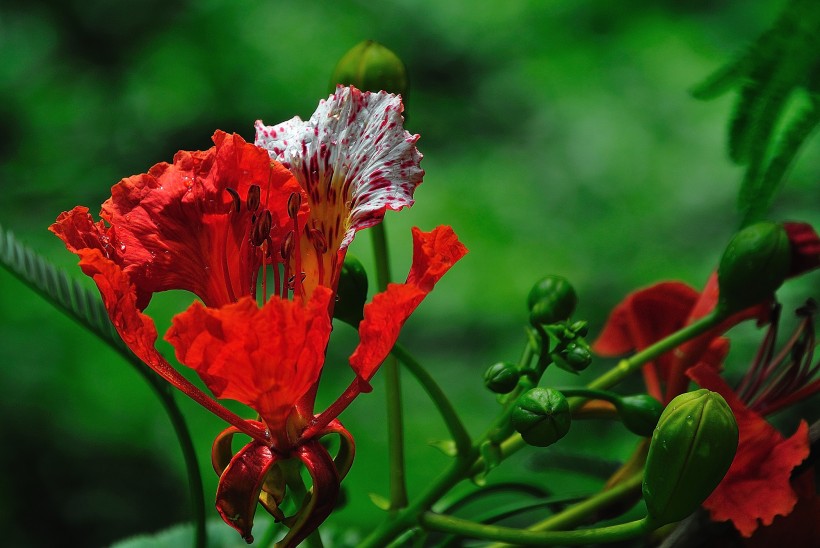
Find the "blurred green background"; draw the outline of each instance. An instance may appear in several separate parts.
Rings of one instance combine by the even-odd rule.
[[[734,201],[742,171],[727,160],[724,142],[734,94],[703,104],[686,92],[771,25],[781,1],[488,1],[406,0],[315,2],[228,0],[168,1],[3,0],[0,11],[0,224],[79,279],[76,258],[45,230],[60,212],[82,203],[96,212],[114,182],[171,158],[177,149],[208,149],[215,128],[252,138],[256,118],[271,124],[299,115],[306,119],[328,90],[328,78],[339,56],[362,39],[374,39],[394,50],[407,64],[412,85],[407,98],[408,130],[420,134],[426,176],[413,208],[387,217],[395,278],[402,278],[409,264],[411,226],[452,225],[470,251],[407,324],[402,338],[454,398],[473,433],[482,430],[495,410],[494,398],[482,388],[481,373],[494,360],[517,360],[522,347],[526,292],[541,275],[554,272],[571,278],[581,297],[577,318],[589,319],[594,336],[611,308],[630,290],[667,278],[702,286],[738,222]],[[119,356],[0,269],[0,466],[0,526],[8,546],[100,545],[190,519],[183,464],[174,434],[153,392]],[[362,397],[341,417],[358,441],[357,462],[345,483],[348,502],[327,524],[350,542],[384,517],[367,495],[388,493],[383,395],[379,376],[373,393]],[[417,494],[447,459],[426,443],[447,433],[412,379],[405,376],[410,490]],[[771,216],[820,223],[820,199],[816,190],[820,159],[816,135],[805,147]],[[627,456],[634,442],[618,424],[586,424],[573,430],[564,444],[581,453],[613,461]],[[194,433],[209,502],[217,484],[209,463],[210,442],[225,425],[182,397],[178,398]],[[490,477],[504,479],[526,471],[557,492],[590,490],[595,484],[520,456]],[[356,342],[352,329],[336,329],[320,398],[329,402],[350,380],[346,359]],[[172,314],[191,302],[187,295],[158,295],[149,309],[164,332]],[[808,296],[820,297],[816,273],[786,287],[782,299],[792,308]],[[746,362],[757,335],[748,327],[729,363],[738,369]],[[362,233],[350,251],[370,265],[369,236]],[[563,373],[552,373],[556,385],[576,382]],[[608,363],[601,360],[589,371],[602,371]]]

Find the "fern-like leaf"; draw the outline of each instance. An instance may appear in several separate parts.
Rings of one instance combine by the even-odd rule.
[[[792,119],[780,140],[757,189],[754,198],[741,196],[741,212],[743,216],[742,227],[763,219],[777,189],[781,185],[787,171],[803,144],[820,124],[820,105],[815,100],[810,106],[806,107]]]
[[[782,117],[798,91],[804,90],[814,97],[820,82],[816,75],[820,62],[820,4],[815,0],[791,0],[770,30],[766,32],[740,57],[720,70],[694,89],[692,94],[699,98],[712,98],[734,86],[739,87],[738,97],[729,123],[728,148],[729,156],[735,164],[745,165],[746,169],[738,196],[738,205],[744,225],[764,217],[772,202],[773,197],[801,145],[817,124],[813,108],[784,123]]]
[[[37,253],[17,241],[13,234],[0,226],[0,265],[45,298],[58,309],[91,331],[122,354],[145,378],[158,396],[170,420],[178,438],[186,465],[190,492],[195,521],[195,547],[204,548],[207,542],[205,524],[204,496],[200,471],[189,430],[179,408],[174,399],[174,394],[169,385],[133,354],[121,340],[109,318],[99,295],[87,290]]]
[[[21,281],[44,297],[59,309],[121,352],[127,349],[111,323],[100,297],[84,288],[75,280],[71,279],[64,271],[58,269],[37,253],[17,241],[12,232],[5,230],[0,224],[0,264]]]

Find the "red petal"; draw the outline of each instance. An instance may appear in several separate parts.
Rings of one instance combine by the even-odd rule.
[[[288,533],[280,542],[276,544],[276,548],[287,548],[296,546],[321,525],[334,509],[339,491],[340,478],[333,461],[325,448],[316,440],[312,440],[298,447],[297,455],[304,464],[310,475],[313,483],[309,501],[299,511],[295,522]]]
[[[251,184],[260,185],[263,202],[272,212],[275,226],[286,225],[286,202],[291,192],[300,192],[299,185],[288,170],[280,164],[271,162],[266,152],[238,136],[217,132],[214,136],[215,147],[203,152],[179,151],[172,164],[161,163],[154,166],[146,173],[124,179],[112,188],[112,197],[103,204],[101,216],[111,224],[122,246],[119,261],[138,288],[141,308],[147,304],[152,293],[169,289],[185,289],[198,295],[208,306],[219,306],[250,294],[252,276],[260,266],[260,258],[248,249],[248,232],[252,213],[243,205],[238,213],[232,210],[233,202],[227,188],[233,188],[244,202]]]
[[[370,380],[397,340],[402,325],[445,273],[466,254],[467,250],[458,240],[451,227],[440,226],[428,233],[421,232],[418,228],[413,228],[414,247],[412,267],[405,284],[390,284],[386,291],[376,295],[371,303],[364,306],[364,318],[359,327],[360,342],[350,359],[351,365],[358,375],[366,381]]]
[[[809,455],[808,425],[803,420],[794,435],[786,439],[760,415],[748,409],[721,377],[712,368],[701,365],[688,369],[687,374],[700,386],[719,393],[724,397],[734,413],[739,429],[739,440],[738,451],[729,470],[721,483],[703,504],[715,521],[731,520],[737,529],[744,537],[748,537],[761,525],[769,525],[777,515],[789,515],[798,499],[790,483],[791,471]]]
[[[699,295],[696,290],[680,282],[662,282],[653,286],[636,291],[627,296],[611,313],[600,335],[593,344],[594,351],[603,356],[619,356],[635,350],[640,350],[683,327]]]
[[[217,397],[231,398],[246,404],[257,411],[274,434],[281,431],[294,405],[319,378],[331,326],[327,311],[332,292],[328,288],[318,287],[305,307],[299,302],[272,297],[261,309],[249,296],[218,309],[207,308],[196,302],[186,311],[176,316],[165,338],[174,345],[178,360],[196,371]]]
[[[779,516],[774,519],[772,525],[759,528],[746,543],[746,548],[768,548],[773,546],[796,547],[808,547],[816,544],[820,536],[820,496],[816,493],[814,468],[809,468],[791,482],[797,493],[799,498],[794,510],[787,516]]]
[[[809,223],[787,223],[782,224],[788,235],[792,248],[790,276],[795,276],[814,269],[820,267],[820,238]]]
[[[251,442],[239,451],[233,458],[228,466],[220,476],[216,497],[216,507],[223,520],[229,525],[237,530],[248,543],[253,542],[252,529],[254,517],[259,497],[266,474],[277,458],[268,446],[257,442]]]

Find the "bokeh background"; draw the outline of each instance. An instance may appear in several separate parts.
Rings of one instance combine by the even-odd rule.
[[[3,0],[0,15],[0,225],[80,279],[76,261],[46,229],[59,213],[81,203],[95,212],[119,178],[142,172],[180,149],[206,149],[216,128],[253,138],[253,120],[275,123],[297,115],[308,117],[328,90],[329,76],[338,57],[361,40],[374,39],[393,49],[407,64],[412,85],[407,98],[408,130],[420,134],[426,177],[413,208],[387,217],[395,278],[402,278],[409,265],[411,226],[452,225],[470,251],[408,323],[402,337],[451,395],[474,433],[482,431],[497,405],[481,383],[481,372],[493,361],[517,359],[524,343],[525,294],[539,277],[552,272],[571,278],[581,296],[577,317],[589,320],[594,336],[611,308],[629,291],[664,279],[677,279],[701,287],[738,223],[734,200],[743,171],[728,161],[724,142],[734,94],[708,102],[695,101],[686,91],[739,52],[773,22],[783,2],[635,0],[600,2],[405,0],[315,2],[228,0],[167,1]],[[140,533],[150,533],[190,519],[183,463],[173,432],[149,386],[117,354],[0,269],[0,525],[6,546],[103,545]],[[367,495],[388,493],[383,395],[379,376],[373,393],[362,397],[341,417],[358,441],[357,461],[346,483],[347,505],[329,519],[327,529],[349,544],[384,517]],[[418,493],[447,459],[427,444],[447,433],[412,378],[404,376],[410,494]],[[818,139],[806,145],[772,211],[772,218],[820,222]],[[606,464],[627,456],[634,442],[618,424],[587,424],[573,430],[564,445]],[[524,474],[557,492],[595,488],[589,478],[553,468],[531,454],[518,456],[491,479]],[[209,465],[210,442],[225,425],[180,396],[201,459],[207,500],[215,493],[216,478]],[[329,401],[351,379],[345,360],[356,342],[352,330],[342,325],[335,331],[321,398]],[[191,300],[185,294],[158,295],[148,311],[158,317],[160,332]],[[740,330],[728,367],[741,370],[760,334],[750,327]],[[819,291],[817,274],[785,287],[782,300],[792,308]],[[371,265],[369,236],[362,233],[350,251]],[[549,378],[557,385],[577,382],[559,371]],[[787,431],[795,426],[794,414],[777,418]],[[598,360],[589,375],[612,363]],[[802,411],[817,419],[817,404]]]

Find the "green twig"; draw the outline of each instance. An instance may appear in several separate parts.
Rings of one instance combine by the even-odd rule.
[[[522,545],[533,545],[537,546],[554,545],[583,545],[612,542],[634,538],[646,533],[649,527],[646,518],[639,520],[612,526],[571,531],[531,531],[495,525],[483,524],[453,516],[437,514],[432,512],[424,512],[419,519],[421,525],[431,530],[460,535],[464,537],[498,541]]]
[[[472,446],[471,438],[452,404],[446,395],[433,378],[414,358],[402,344],[398,343],[393,348],[392,352],[416,378],[438,409],[454,441],[458,455],[466,455]]]

